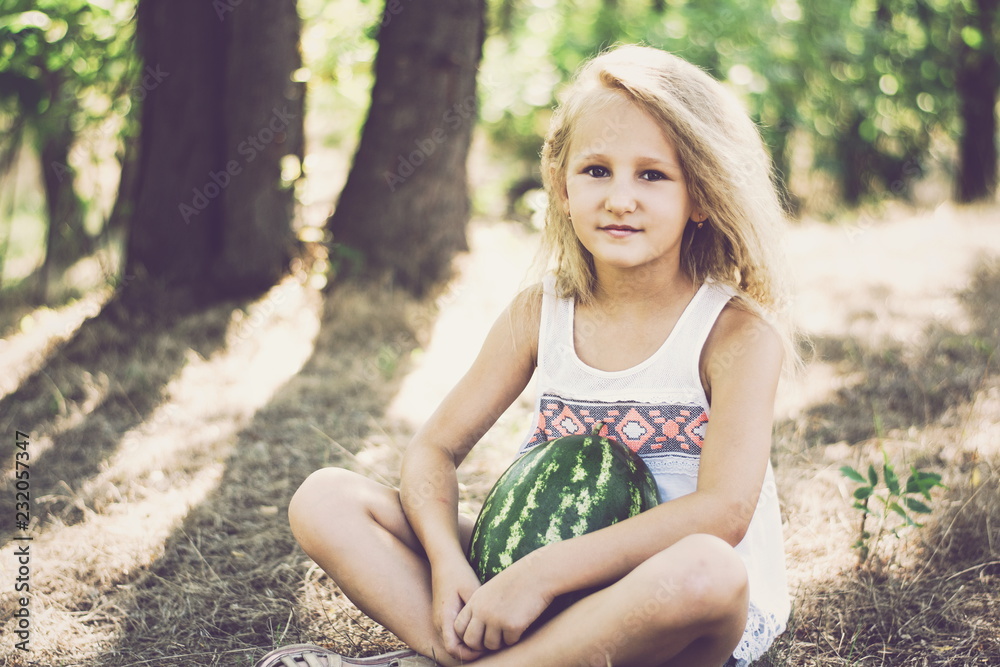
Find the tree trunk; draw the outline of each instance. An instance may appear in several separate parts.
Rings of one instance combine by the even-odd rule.
[[[126,275],[181,292],[198,293],[202,300],[257,293],[273,284],[282,275],[293,248],[291,190],[280,182],[280,166],[284,154],[302,155],[302,86],[291,83],[291,75],[300,65],[298,46],[299,23],[294,0],[248,2],[189,0],[140,0],[137,31],[145,69],[141,85],[144,91],[135,197],[127,247]]]
[[[135,138],[126,134],[124,144],[118,157],[120,167],[119,182],[116,200],[109,215],[108,220],[101,233],[101,243],[105,245],[121,239],[127,234],[129,222],[132,218],[133,208],[136,202],[137,185],[136,181],[138,166],[139,147]]]
[[[269,0],[265,2],[245,2],[225,20],[230,30],[226,72],[226,93],[223,112],[228,159],[238,162],[241,170],[224,192],[225,223],[223,227],[221,253],[215,271],[215,281],[237,289],[242,285],[256,289],[267,289],[284,273],[293,248],[290,223],[294,217],[294,187],[304,155],[303,122],[303,85],[291,82],[291,74],[301,67],[299,44],[300,22],[293,0]],[[295,179],[287,183],[282,180],[283,160],[294,167]]]
[[[85,228],[83,207],[76,190],[76,173],[68,163],[74,135],[65,119],[64,126],[42,136],[39,151],[48,218],[48,227],[45,255],[40,273],[39,298],[43,303],[48,302],[51,283],[68,267],[92,250],[92,241]]]
[[[845,203],[851,207],[856,207],[870,190],[870,148],[860,134],[860,128],[863,120],[860,114],[855,111],[849,123],[843,130],[842,135],[837,144],[838,160],[840,168],[841,195]]]
[[[358,275],[370,279],[387,279],[420,296],[450,275],[453,255],[467,249],[465,230],[470,210],[466,178],[466,160],[476,117],[476,76],[484,35],[484,0],[387,0],[380,31],[371,106],[349,177],[328,224],[333,236],[332,260],[353,261]]]
[[[969,17],[974,28],[982,35],[982,42],[975,48],[962,42],[956,79],[962,129],[959,144],[959,165],[955,190],[955,200],[965,203],[992,199],[997,190],[998,165],[996,106],[1000,87],[1000,70],[996,50],[998,45],[993,32],[1000,4],[999,0],[977,0],[978,13]]]

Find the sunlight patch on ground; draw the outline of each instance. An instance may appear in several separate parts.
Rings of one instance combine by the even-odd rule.
[[[984,255],[1000,255],[1000,231],[995,210],[957,209],[950,205],[943,205],[933,211],[883,222],[862,218],[837,224],[804,222],[795,226],[789,236],[787,246],[797,289],[795,310],[798,323],[810,334],[848,334],[868,337],[888,335],[899,341],[912,341],[930,320],[963,320],[962,312],[954,298],[955,291],[965,287],[976,262]]]
[[[0,399],[13,391],[29,376],[41,368],[54,348],[72,336],[85,320],[98,314],[111,293],[109,289],[89,293],[79,300],[58,308],[41,307],[22,318],[18,332],[0,340],[0,369],[5,370],[0,376]]]
[[[775,403],[775,415],[777,419],[787,419],[796,417],[804,410],[828,400],[835,391],[848,383],[848,379],[838,373],[834,365],[820,360],[809,360],[808,364],[797,377],[783,379],[778,388]]]
[[[951,465],[970,470],[969,475],[975,475],[980,463],[995,460],[1000,456],[1000,381],[992,377],[987,384],[976,393],[970,405],[964,405],[952,410],[939,421],[945,424],[952,424],[951,429],[934,423],[922,434],[927,441],[935,443],[942,459]]]
[[[907,348],[922,344],[926,328],[933,323],[946,324],[961,332],[966,329],[967,316],[955,293],[965,288],[978,262],[987,256],[1000,256],[1000,231],[995,210],[960,209],[944,204],[934,211],[882,221],[862,218],[837,224],[806,221],[792,226],[786,243],[795,290],[794,309],[796,324],[807,337],[844,337],[862,344],[877,344],[888,340],[901,343]],[[779,388],[778,416],[791,416],[807,406],[822,403],[850,381],[822,359],[806,359],[811,364],[803,374]]]
[[[127,582],[142,569],[149,567],[163,551],[164,544],[187,514],[217,488],[238,433],[310,357],[319,328],[323,296],[290,278],[244,310],[235,311],[227,337],[228,345],[205,360],[191,349],[183,371],[165,387],[165,400],[143,423],[123,434],[120,445],[98,474],[75,489],[65,488],[64,500],[84,514],[83,522],[67,526],[57,518],[36,533],[32,546],[32,608],[34,628],[32,649],[50,655],[66,652],[95,657],[112,642],[122,614],[116,593],[126,595],[120,606],[127,607]],[[38,503],[57,499],[37,498]]]
[[[113,502],[112,495],[141,478],[149,484],[163,483],[164,471],[197,469],[206,460],[223,460],[229,453],[238,432],[287,380],[299,371],[311,353],[319,325],[320,295],[292,280],[286,280],[249,307],[246,312],[236,310],[227,337],[227,346],[206,360],[192,350],[188,350],[188,361],[180,375],[168,384],[165,391],[167,398],[143,423],[123,434],[121,445],[100,474],[88,481],[82,492],[88,498],[106,497]]]
[[[516,223],[470,223],[469,232],[470,252],[459,259],[459,273],[438,303],[439,312],[428,345],[415,356],[413,367],[387,411],[389,419],[401,420],[414,430],[424,422],[472,364],[491,327],[517,293],[535,282],[534,262],[541,236]],[[480,502],[499,475],[513,459],[530,425],[531,412],[534,406],[534,384],[530,383],[524,392],[485,435],[462,464],[459,472],[460,512],[475,517]]]
[[[84,522],[71,526],[53,525],[31,542],[32,564],[32,651],[47,655],[70,654],[76,660],[98,658],[115,644],[124,609],[128,607],[130,582],[159,557],[165,543],[191,508],[203,501],[219,482],[225,466],[218,463],[203,467],[189,477],[186,483],[175,480],[167,489],[151,493],[142,502],[118,502],[99,513],[88,511]]]
[[[458,275],[438,301],[439,314],[435,322],[429,345],[415,356],[413,369],[404,381],[397,396],[389,407],[387,416],[405,420],[416,427],[423,423],[471,365],[492,325],[518,292],[532,283],[529,273],[540,237],[513,223],[480,223],[469,224],[470,252],[458,259]]]

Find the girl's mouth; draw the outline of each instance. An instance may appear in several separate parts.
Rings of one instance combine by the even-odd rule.
[[[640,232],[642,230],[626,225],[609,225],[598,228],[614,238],[625,238],[633,234]]]

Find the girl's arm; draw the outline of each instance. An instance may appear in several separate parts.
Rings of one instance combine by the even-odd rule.
[[[458,493],[456,469],[476,443],[525,388],[535,368],[541,299],[540,288],[529,288],[518,296],[494,324],[472,366],[413,438],[404,455],[401,472],[400,495],[403,509],[429,560],[433,579],[435,619],[450,650],[463,652],[453,629],[455,616],[478,585],[478,579],[466,559],[458,530]]]
[[[495,648],[497,631],[507,645],[518,640],[538,590],[548,601],[563,593],[612,583],[626,575],[643,562],[688,535],[698,533],[713,534],[734,545],[742,539],[755,510],[770,453],[774,399],[784,351],[778,336],[761,318],[734,307],[725,308],[706,343],[701,362],[702,377],[711,402],[711,415],[703,445],[697,491],[660,505],[630,519],[583,536],[550,544],[511,566],[480,589],[459,618],[460,632],[471,646]],[[480,624],[488,629],[480,634]]]

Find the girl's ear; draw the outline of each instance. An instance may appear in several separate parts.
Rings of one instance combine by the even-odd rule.
[[[699,209],[692,210],[691,220],[697,223],[704,222],[709,216],[703,211]]]

